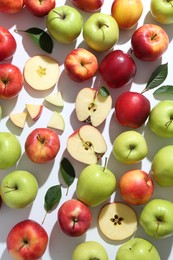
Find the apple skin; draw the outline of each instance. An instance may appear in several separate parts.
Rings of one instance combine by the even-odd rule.
[[[55,9],[56,1],[54,0],[43,0],[41,1],[37,0],[39,1],[31,0],[25,0],[25,4],[27,9],[34,15],[40,17],[47,15],[54,7]]]
[[[0,47],[1,45],[0,52],[0,61],[4,61],[3,60],[11,58],[14,54],[16,50],[17,46],[16,41],[14,37],[10,32],[10,31],[5,28],[6,27],[0,26]]]
[[[8,252],[14,259],[27,260],[36,260],[41,258],[46,250],[48,243],[48,235],[46,231],[40,224],[35,221],[30,219],[26,219],[19,222],[12,227],[7,236],[6,243]]]
[[[21,145],[18,139],[13,133],[9,132],[0,132],[0,169],[6,169],[16,164],[20,157],[22,152]]]
[[[135,205],[140,205],[144,204],[150,200],[153,194],[154,190],[154,185],[152,179],[150,175],[144,171],[140,170],[132,170],[125,173],[120,177],[119,184],[119,189],[121,196],[127,203]]]
[[[92,164],[90,165],[85,167],[80,174],[78,178],[76,189],[76,193],[79,200],[80,200],[87,205],[93,207],[95,207],[99,205],[105,201],[115,192],[116,186],[116,178],[114,174],[108,169],[100,165],[96,164]]]
[[[172,24],[173,22],[173,13],[172,9],[173,5],[173,1],[165,1],[163,0],[159,1],[155,0],[151,0],[150,5],[150,12],[155,21],[156,21],[162,24]]]
[[[115,111],[114,115],[116,120],[123,126],[125,126],[130,127],[135,129],[141,127],[145,122],[146,121],[150,114],[151,107],[150,102],[145,96],[139,93],[130,91],[125,91],[118,97],[115,103]]]
[[[163,199],[153,199],[146,204],[142,210],[140,215],[139,218],[139,222],[143,228],[146,233],[147,234],[152,237],[159,239],[169,237],[173,235],[173,217],[172,219],[173,213],[173,203],[170,201]]]
[[[132,1],[126,0],[114,0],[111,7],[111,13],[114,18],[117,22],[119,26],[120,29],[125,30],[129,30],[133,28],[137,23],[141,16],[143,12],[143,4],[141,0],[130,0]]]
[[[10,0],[1,0],[0,11],[0,12],[10,14],[14,14],[19,12],[23,9],[24,5],[24,1],[26,0],[16,0],[18,1]]]
[[[81,14],[74,8],[70,6],[66,5],[63,6],[57,7],[56,7],[51,10],[47,15],[46,24],[48,31],[50,34],[57,42],[65,44],[69,44],[73,42],[77,39],[81,32],[83,25],[83,18]]]
[[[88,12],[95,12],[99,10],[100,10],[104,3],[104,0],[89,0],[85,1],[81,0],[71,0],[72,3],[78,8],[83,11]]]
[[[120,246],[116,254],[116,256],[115,260],[154,260],[161,260],[160,256],[157,249],[156,248],[152,243],[145,239],[137,237],[135,237],[121,245]]]
[[[8,63],[2,63],[4,64],[0,64],[0,98],[5,99],[10,99],[16,97],[22,89],[24,80],[23,77],[23,75],[20,69],[16,66],[12,64]]]
[[[90,79],[94,77],[98,69],[98,63],[97,59],[95,55],[89,51],[83,48],[79,48],[72,50],[66,57],[64,63],[65,69],[67,73],[71,79],[77,82],[82,82],[86,80]]]
[[[148,62],[152,62],[158,60],[166,51],[168,47],[169,43],[169,38],[165,30],[159,26],[155,24],[145,24],[141,26],[132,34],[131,40],[131,44],[134,55],[139,59]]]
[[[99,71],[102,77],[102,78],[110,88],[119,88],[131,83],[136,73],[136,65],[134,61],[129,54],[126,53],[121,50],[114,50],[110,52],[102,59],[102,60],[99,66]]]
[[[37,128],[30,132],[25,141],[25,151],[29,159],[33,162],[39,164],[43,164],[52,161],[56,156],[60,148],[60,140],[58,135],[54,130],[47,128]]]
[[[65,201],[61,206],[58,211],[58,216],[57,216],[59,224],[62,230],[65,234],[69,236],[74,237],[82,236],[90,227],[92,223],[92,215],[90,209],[82,202],[76,199],[72,199]]]

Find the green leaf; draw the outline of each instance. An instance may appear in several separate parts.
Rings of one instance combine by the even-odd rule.
[[[75,171],[72,165],[68,159],[67,158],[63,158],[60,164],[60,170],[63,178],[68,187],[72,184],[75,178]]]
[[[107,98],[110,94],[107,88],[103,86],[98,90],[100,91],[98,91],[101,96]]]
[[[56,185],[51,187],[47,190],[47,191],[45,195],[45,200],[44,198],[45,202],[44,205],[45,209],[47,212],[51,211],[56,204],[58,204],[61,198],[62,194],[61,189],[61,185]]]
[[[147,91],[156,87],[157,87],[164,82],[168,74],[168,63],[166,63],[161,65],[160,65],[155,69],[151,75],[145,88],[142,92],[143,93]]]
[[[155,91],[154,91],[153,95],[158,94],[173,94],[173,85],[165,85],[160,87]]]

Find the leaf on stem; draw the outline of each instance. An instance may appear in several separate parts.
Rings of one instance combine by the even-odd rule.
[[[48,212],[52,210],[55,205],[58,204],[61,198],[62,194],[61,189],[61,185],[57,185],[50,187],[47,191],[45,195],[44,201],[45,200],[44,206],[46,211]]]
[[[101,96],[105,98],[107,98],[110,94],[107,88],[103,86],[98,90],[100,91],[98,91]]]
[[[67,158],[63,158],[60,164],[60,170],[63,178],[68,187],[72,184],[75,178],[75,171],[72,165],[68,159]]]

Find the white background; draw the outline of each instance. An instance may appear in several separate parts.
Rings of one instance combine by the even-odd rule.
[[[84,241],[93,240],[100,242],[106,248],[110,260],[115,259],[116,251],[121,243],[113,242],[106,240],[100,233],[97,227],[97,218],[101,205],[91,209],[93,216],[93,223],[91,228],[85,235],[76,238],[72,238],[64,234],[59,227],[57,220],[57,212],[59,207],[63,202],[76,196],[75,191],[77,178],[82,170],[86,165],[77,162],[70,156],[66,150],[66,141],[69,135],[83,124],[77,120],[74,108],[74,104],[77,92],[83,87],[91,87],[98,84],[101,78],[99,72],[94,79],[83,83],[76,83],[69,79],[64,69],[63,63],[66,56],[70,51],[77,47],[81,47],[88,48],[84,42],[81,34],[77,41],[69,45],[62,45],[55,42],[53,52],[50,56],[56,59],[60,65],[61,73],[58,84],[53,88],[46,92],[34,91],[25,83],[23,89],[17,98],[10,100],[0,100],[3,111],[3,118],[0,124],[0,131],[11,131],[18,137],[21,143],[23,153],[17,166],[0,172],[0,181],[7,174],[16,169],[29,171],[35,175],[39,184],[39,190],[36,199],[32,205],[24,209],[11,209],[4,205],[0,210],[0,260],[7,260],[11,259],[6,249],[6,238],[8,233],[13,226],[20,221],[29,218],[41,223],[45,214],[44,205],[44,195],[49,187],[62,182],[59,170],[60,162],[63,157],[67,157],[74,166],[76,173],[76,178],[66,197],[66,187],[63,188],[62,198],[59,205],[55,210],[48,214],[43,226],[49,234],[49,243],[42,260],[58,259],[65,260],[71,259],[72,252],[77,244]],[[51,93],[55,92],[61,90],[65,103],[64,108],[60,111],[64,117],[66,126],[64,132],[60,133],[61,148],[54,162],[49,163],[45,165],[38,165],[33,163],[26,157],[24,149],[24,143],[27,136],[31,131],[37,127],[46,127],[49,119],[55,107],[51,106],[44,102],[44,97]],[[120,176],[126,171],[132,169],[142,169],[149,172],[152,159],[158,149],[168,144],[173,144],[173,139],[166,139],[157,137],[152,133],[147,124],[136,130],[144,135],[149,148],[149,152],[146,158],[140,164],[127,166],[117,162],[112,154],[112,144],[116,136],[121,132],[129,129],[120,126],[114,119],[114,107],[104,123],[97,128],[103,133],[107,143],[108,149],[103,159],[108,156],[108,168],[114,172],[117,178],[117,183]],[[14,29],[21,29],[25,30],[31,27],[37,27],[45,29],[45,18],[39,18],[32,15],[24,8],[21,12],[13,15],[0,14],[0,24],[10,30],[14,36],[17,42],[17,49],[13,58],[8,61],[17,66],[23,71],[24,65],[28,58],[40,53],[45,54],[42,50],[38,49],[32,42],[28,35],[24,34],[20,35],[14,32]],[[132,84],[120,89],[109,89],[113,99],[113,106],[118,95],[124,91],[129,90],[140,92],[143,90],[153,70],[160,64],[168,63],[169,74],[164,84],[172,84],[171,74],[173,70],[172,48],[173,49],[172,35],[173,25],[162,26],[168,34],[170,41],[169,47],[167,51],[159,61],[148,63],[140,61],[133,57],[137,65],[137,73]],[[26,103],[45,104],[41,118],[37,122],[33,122],[28,118],[24,130],[19,129],[12,124],[9,119],[9,113],[23,111]],[[128,52],[130,49],[130,42],[132,34],[136,28],[145,23],[156,23],[152,18],[149,12],[149,1],[143,1],[144,8],[143,13],[137,26],[129,31],[120,31],[120,36],[118,44],[113,49],[120,49]],[[173,237],[157,241],[146,235],[138,223],[138,228],[135,236],[145,238],[152,242],[157,248],[162,259],[173,259],[172,245]],[[168,199],[172,201],[173,188],[160,188],[155,184],[155,189],[153,197],[158,197]],[[169,96],[162,96],[157,99],[153,97],[152,90],[144,94],[151,101],[151,108],[162,99],[172,99],[171,95]],[[110,14],[111,6],[113,0],[106,0],[100,12]],[[110,199],[112,201],[117,201],[121,200],[117,191]],[[66,4],[71,5],[70,0],[65,1],[59,0],[56,5],[59,6]],[[100,62],[107,53],[98,53],[94,52]],[[85,21],[91,14],[80,11]],[[142,206],[133,207],[139,216]]]

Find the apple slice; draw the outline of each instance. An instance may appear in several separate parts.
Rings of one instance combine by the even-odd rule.
[[[107,150],[107,146],[105,140],[99,130],[94,127],[95,126],[88,125],[84,125],[78,129],[71,135],[68,137],[67,142],[67,149],[71,156],[75,159],[83,163],[88,164],[93,164],[97,163],[100,158],[104,155]]]
[[[32,119],[33,120],[35,121],[39,119],[43,110],[43,105],[33,104],[26,104],[26,107],[29,114]]]
[[[59,78],[60,72],[59,63],[58,65],[57,61],[46,55],[37,55],[33,57],[26,61],[24,68],[24,77],[26,81],[33,89],[38,90],[46,90],[52,88],[57,82]]]
[[[137,217],[135,212],[132,208],[125,204],[120,202],[112,202],[114,203],[109,203],[103,206],[101,210],[100,211],[98,218],[98,224],[99,228],[101,231],[108,239],[113,240],[120,241],[125,239],[128,238],[133,235],[137,228]]]
[[[52,94],[51,94],[46,97],[45,96],[45,100],[51,104],[56,105],[54,106],[63,107],[64,105],[64,101],[62,97],[62,95],[60,91],[57,92]]]
[[[75,107],[76,111],[76,115],[79,121],[84,121],[91,124],[96,127],[98,126],[105,120],[109,113],[112,107],[112,98],[109,94],[107,97],[102,96],[98,90],[96,89],[88,88],[84,88],[79,91],[79,92],[76,98]]]
[[[65,127],[65,122],[63,117],[58,111],[54,111],[51,116],[47,125],[49,127],[63,131],[64,131]]]
[[[18,113],[11,113],[9,116],[9,117],[14,124],[20,128],[24,128],[27,116],[27,112],[20,112]]]

